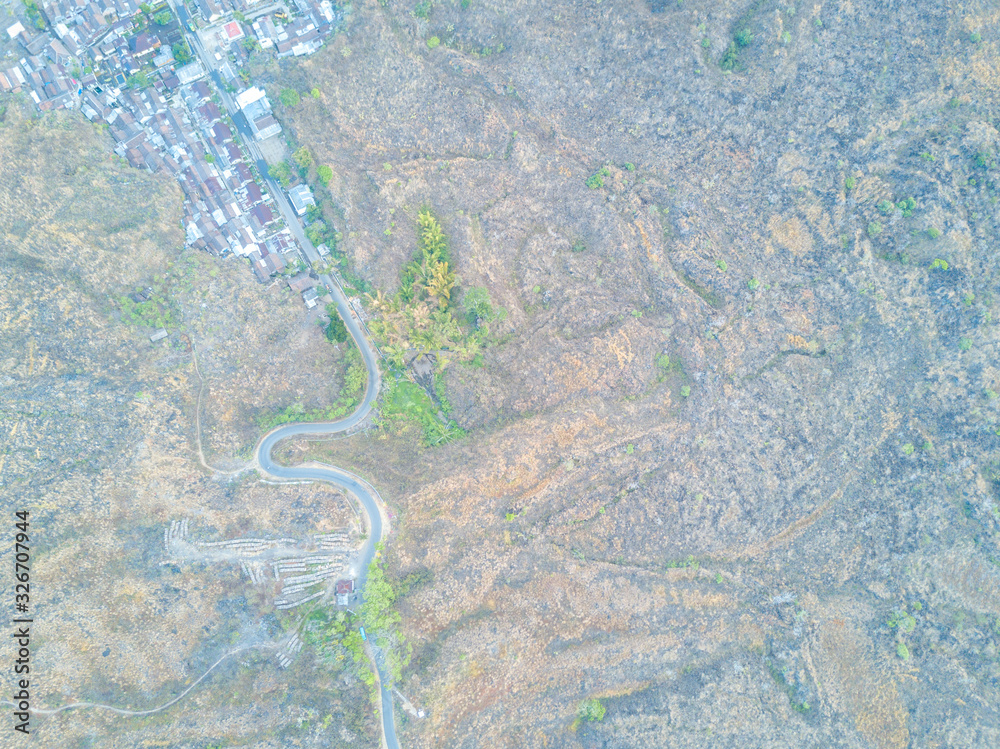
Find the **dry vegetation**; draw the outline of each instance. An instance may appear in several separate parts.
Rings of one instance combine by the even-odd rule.
[[[268,86],[320,92],[278,112],[288,133],[333,173],[321,207],[357,275],[391,298],[415,249],[418,211],[430,206],[450,240],[449,270],[509,311],[478,366],[454,362],[444,375],[453,418],[468,436],[432,449],[412,429],[287,449],[296,461],[312,456],[356,470],[376,484],[398,514],[387,557],[391,576],[418,580],[399,601],[403,630],[415,650],[400,689],[429,715],[419,722],[398,711],[404,747],[838,746],[999,746],[1000,430],[997,71],[996,11],[984,3],[900,5],[832,2],[434,3],[354,3],[341,32],[316,56],[257,67]],[[44,702],[131,694],[145,705],[173,692],[228,645],[280,630],[262,597],[224,570],[157,568],[163,523],[186,514],[207,534],[302,533],[336,515],[333,496],[214,481],[193,460],[194,370],[181,332],[190,335],[206,378],[205,439],[210,463],[236,468],[255,440],[254,417],[296,401],[322,408],[336,400],[338,359],[318,328],[280,289],[255,287],[244,267],[180,253],[176,187],[118,166],[80,120],[52,119],[33,127],[10,110],[0,133],[0,205],[3,209],[2,386],[13,395],[4,411],[0,481],[12,497],[31,489],[43,533],[41,620],[55,635],[38,648],[41,669],[52,676]],[[123,747],[154,739],[173,746],[211,736],[258,746],[375,741],[359,683],[317,679],[306,657],[290,672],[235,665],[184,707],[191,724],[170,713],[148,723],[77,713],[44,725],[53,737],[117,734]],[[158,279],[179,311],[168,349],[149,348],[148,329],[123,325],[116,297]]]
[[[253,416],[300,399],[309,407],[325,407],[337,397],[338,357],[302,304],[277,287],[261,288],[242,264],[181,252],[180,193],[176,185],[120,165],[102,138],[78,116],[49,116],[35,122],[11,105],[0,123],[0,324],[5,345],[0,360],[2,388],[0,478],[5,510],[27,507],[32,511],[35,632],[32,667],[45,677],[36,682],[33,705],[44,709],[86,699],[139,710],[168,701],[228,650],[279,639],[286,622],[272,607],[276,589],[250,583],[236,565],[164,564],[164,530],[173,521],[189,517],[192,538],[205,541],[281,535],[299,538],[357,523],[341,495],[326,487],[275,487],[260,483],[252,473],[230,482],[202,470],[195,455],[194,415],[198,385],[188,341],[196,346],[205,383],[203,439],[209,462],[235,466],[258,438]],[[273,746],[300,739],[321,746],[337,740],[371,742],[375,727],[364,690],[355,677],[315,664],[309,652],[283,672],[269,650],[255,650],[231,659],[184,703],[150,718],[130,719],[94,711],[70,711],[32,723],[40,746],[138,746],[148,741],[177,746],[207,741]],[[171,320],[166,344],[150,345],[151,327],[129,322],[120,299],[149,285]]]
[[[469,437],[430,451],[408,435],[314,449],[314,454],[365,473],[401,510],[390,559],[399,578],[426,568],[432,581],[402,598],[403,627],[416,651],[401,688],[430,714],[403,727],[406,746],[906,746],[909,741],[989,747],[997,741],[1000,621],[984,593],[1000,584],[995,536],[1000,521],[997,201],[1000,196],[996,90],[987,85],[998,61],[992,10],[973,2],[961,9],[915,4],[885,10],[859,3],[513,3],[407,3],[357,4],[342,33],[314,58],[272,69],[276,85],[322,92],[280,113],[291,134],[334,172],[328,210],[356,271],[390,294],[412,250],[417,210],[431,205],[450,238],[455,272],[508,310],[504,342],[487,350],[484,368],[453,365],[446,376],[453,416]],[[574,720],[579,706],[595,696],[607,707],[603,721]],[[719,62],[736,39],[734,71],[723,74]]]

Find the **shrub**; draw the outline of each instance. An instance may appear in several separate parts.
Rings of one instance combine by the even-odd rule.
[[[867,227],[867,233],[870,238],[874,238],[880,235],[883,230],[883,225],[879,222],[875,221],[869,223]]]
[[[747,284],[748,288],[752,291],[756,290],[759,287],[760,283],[756,278],[751,278]]]
[[[738,50],[735,42],[730,42],[719,63],[721,69],[725,71],[731,71],[736,68],[738,61]]]
[[[895,207],[894,203],[888,200],[883,200],[878,203],[877,207],[880,213],[884,215],[889,215],[894,211]]]
[[[691,390],[690,386],[685,385],[681,387],[680,392],[681,396],[686,398],[690,396]]]
[[[320,91],[319,89],[314,87],[309,94],[313,97],[312,98],[316,99],[320,98]]]
[[[909,659],[910,655],[909,651],[907,647],[904,643],[899,643],[896,650],[898,657],[905,661]]]
[[[930,227],[927,231],[928,236],[933,239],[936,239],[941,236],[941,231],[935,227]]]
[[[753,34],[745,27],[736,32],[734,36],[734,41],[739,48],[744,48],[750,45],[753,40]]]
[[[290,88],[286,88],[281,90],[279,95],[279,99],[284,106],[289,107],[294,107],[300,103],[300,94],[295,90]]]
[[[916,206],[915,198],[909,197],[898,202],[897,206],[902,212],[903,217],[911,217]]]
[[[580,719],[590,721],[601,721],[605,717],[606,709],[599,699],[595,698],[590,698],[581,702],[578,707],[577,714]]]
[[[845,189],[849,191],[853,189],[856,184],[856,179],[852,176],[848,176],[845,181]]]
[[[440,45],[440,39],[436,36],[431,36],[426,42],[428,48],[433,49]]]
[[[333,176],[333,171],[331,167],[326,165],[318,166],[317,173],[318,177],[323,185],[328,185]]]
[[[939,269],[947,271],[949,269],[949,265],[944,259],[937,258],[931,263],[930,268],[932,270]]]
[[[603,177],[611,175],[609,169],[605,166],[600,169],[585,181],[585,183],[589,189],[597,189],[603,187],[604,183]]]

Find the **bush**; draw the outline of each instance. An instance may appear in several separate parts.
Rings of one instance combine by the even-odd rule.
[[[279,93],[279,99],[284,106],[289,107],[294,107],[300,103],[300,96],[297,90],[286,88]]]
[[[431,36],[426,42],[428,48],[433,49],[440,45],[440,39],[436,36]]]
[[[853,189],[856,184],[856,179],[852,176],[848,176],[845,181],[845,189],[849,191]]]
[[[599,699],[595,698],[590,698],[581,702],[578,707],[577,714],[580,719],[590,721],[601,721],[605,717],[606,709]]]
[[[744,48],[750,45],[753,40],[753,36],[749,29],[744,27],[735,33],[734,40],[738,48]]]
[[[725,71],[731,71],[735,69],[738,61],[738,50],[735,42],[730,42],[725,52],[720,60],[720,68]]]
[[[911,217],[916,206],[915,198],[909,197],[898,202],[897,206],[902,212],[903,217]]]
[[[935,227],[930,227],[927,231],[928,236],[933,239],[936,239],[941,236],[941,231]]]
[[[883,231],[883,227],[881,223],[876,221],[868,223],[867,230],[868,235],[870,238],[874,238],[880,235]]]
[[[930,270],[939,269],[947,271],[949,269],[949,265],[944,259],[937,258],[930,264]]]
[[[603,187],[604,183],[603,177],[611,175],[608,167],[603,167],[590,177],[584,182],[589,189],[597,189]]]
[[[880,213],[884,215],[889,215],[894,212],[895,207],[894,203],[888,200],[883,200],[878,203],[877,207]]]

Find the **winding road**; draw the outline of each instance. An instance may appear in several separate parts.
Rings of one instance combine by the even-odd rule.
[[[369,536],[362,549],[356,581],[363,597],[365,580],[369,565],[374,557],[376,544],[389,533],[389,524],[384,505],[375,488],[355,474],[339,468],[313,463],[292,467],[281,466],[273,461],[271,453],[280,441],[295,437],[323,437],[345,432],[360,423],[367,417],[378,394],[380,381],[375,351],[362,329],[341,287],[328,276],[323,276],[349,332],[362,355],[368,377],[364,399],[357,410],[349,416],[338,421],[291,424],[277,428],[264,436],[257,449],[256,456],[261,470],[272,477],[287,480],[309,480],[324,481],[339,487],[357,497],[369,521]],[[381,694],[382,727],[385,746],[389,749],[399,749],[393,717],[393,698],[388,686],[388,676],[373,657],[373,663],[378,672]]]
[[[369,414],[379,392],[380,380],[376,357],[376,351],[338,282],[328,274],[319,278],[329,290],[352,338],[362,355],[368,377],[364,400],[353,414],[336,422],[291,424],[280,427],[266,434],[255,452],[261,472],[282,480],[311,480],[328,482],[357,497],[368,519],[370,535],[362,548],[356,578],[356,586],[364,597],[364,585],[369,565],[375,556],[375,545],[389,533],[389,519],[377,491],[363,479],[343,469],[314,463],[291,467],[279,465],[272,458],[272,451],[280,441],[295,437],[323,437],[345,432],[362,422]],[[322,258],[307,236],[283,189],[268,174],[267,165],[246,120],[223,84],[213,59],[190,27],[190,17],[184,5],[176,0],[167,1],[178,17],[190,46],[214,80],[218,92],[259,171],[287,225],[298,240],[308,266]],[[383,745],[386,749],[399,749],[393,718],[393,697],[387,686],[389,678],[373,656],[372,662],[378,674],[381,694]]]

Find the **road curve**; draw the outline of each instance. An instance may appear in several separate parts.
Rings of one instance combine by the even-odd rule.
[[[374,557],[376,544],[389,533],[389,523],[384,506],[376,490],[362,478],[344,469],[313,463],[291,467],[279,465],[272,458],[272,451],[280,441],[293,437],[328,436],[347,431],[364,420],[370,412],[381,385],[375,351],[367,339],[340,286],[328,276],[323,276],[323,281],[330,290],[339,311],[351,336],[362,355],[368,376],[364,399],[354,414],[337,421],[290,424],[275,429],[265,435],[258,446],[256,456],[261,470],[272,477],[289,480],[313,480],[330,482],[357,497],[369,521],[369,535],[362,550],[356,581],[362,597],[368,568]],[[388,688],[389,678],[373,659],[378,673],[381,691],[382,725],[385,746],[389,749],[399,749],[393,718],[393,698]]]

